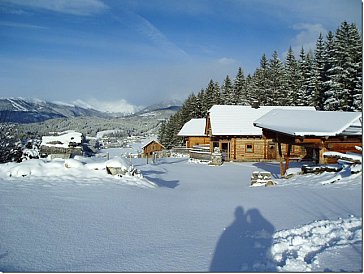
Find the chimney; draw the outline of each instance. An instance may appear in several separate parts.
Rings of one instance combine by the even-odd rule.
[[[259,101],[258,100],[254,100],[251,104],[251,107],[257,109],[261,106],[259,106]]]

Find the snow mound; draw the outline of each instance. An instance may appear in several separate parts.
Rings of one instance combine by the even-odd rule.
[[[39,169],[42,169],[44,165],[43,161],[37,159],[33,159],[31,160],[25,161],[18,164],[9,165],[11,166],[8,171],[8,176],[13,177],[23,177],[38,173]]]
[[[112,182],[120,184],[131,185],[142,187],[148,187],[155,188],[157,185],[144,178],[140,171],[136,169],[125,159],[119,157],[108,161],[101,161],[98,159],[89,159],[85,161],[87,162],[74,159],[54,159],[50,161],[39,159],[33,159],[17,163],[13,162],[0,165],[0,179],[13,181],[17,178],[25,178],[21,181],[36,184],[53,184],[57,182],[67,182],[84,185],[87,185],[91,182],[100,184]],[[117,168],[125,172],[114,174],[104,171],[109,167]]]
[[[275,233],[273,239],[273,244],[271,250],[273,260],[277,266],[277,271],[292,272],[303,272],[312,271],[312,266],[319,263],[317,256],[327,250],[332,249],[339,249],[353,244],[362,242],[362,219],[352,216],[350,218],[344,219],[340,219],[336,221],[324,220],[314,222],[295,229],[283,230]]]
[[[83,167],[83,163],[75,159],[69,158],[71,159],[65,159],[65,160],[64,164],[66,168],[79,168]]]
[[[130,168],[131,164],[124,158],[119,157],[115,157],[115,158],[109,160],[105,162],[106,167],[121,168],[123,170],[128,170]]]

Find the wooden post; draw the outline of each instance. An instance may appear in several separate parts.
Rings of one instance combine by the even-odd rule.
[[[286,160],[284,173],[285,175],[285,173],[289,167],[289,162],[290,156],[292,145],[290,144],[288,144],[288,149],[287,147],[288,151],[287,149]]]
[[[285,172],[284,173],[283,160],[282,151],[281,144],[279,141],[278,143],[279,158],[280,164],[280,174],[281,178],[283,176]]]

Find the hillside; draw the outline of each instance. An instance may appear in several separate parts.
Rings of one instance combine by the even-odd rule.
[[[46,135],[53,131],[63,131],[71,129],[81,132],[89,136],[96,136],[96,133],[105,130],[117,130],[119,135],[125,136],[130,135],[143,135],[147,133],[156,134],[161,121],[166,120],[178,110],[180,106],[166,102],[149,106],[134,114],[126,116],[101,112],[94,110],[81,108],[76,106],[64,105],[57,105],[60,111],[56,112],[50,112],[48,105],[54,106],[51,103],[47,104],[47,112],[44,112],[43,109],[36,109],[35,106],[25,101],[10,99],[2,99],[3,105],[10,104],[14,105],[19,109],[8,112],[13,119],[9,119],[6,121],[19,123],[18,130],[21,135],[28,135],[39,136]],[[72,114],[72,110],[79,110],[79,112]],[[22,119],[15,120],[18,116]]]
[[[82,117],[96,117],[105,118],[109,116],[109,115],[91,108],[85,108],[80,106],[58,102],[50,102],[37,99],[11,98],[0,98],[0,122],[23,123],[43,122],[50,119],[59,118]]]

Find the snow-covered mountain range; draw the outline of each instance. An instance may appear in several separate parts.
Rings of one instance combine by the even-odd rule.
[[[178,101],[166,101],[144,108],[139,111],[134,113],[130,113],[130,110],[125,110],[125,112],[111,113],[107,110],[103,111],[97,110],[90,105],[79,100],[71,104],[62,102],[53,102],[36,99],[29,99],[18,97],[16,98],[0,98],[0,122],[26,123],[41,122],[49,119],[58,118],[87,117],[96,117],[100,118],[117,117],[122,117],[128,115],[139,115],[157,111],[162,111],[166,109],[177,111],[182,103]]]

